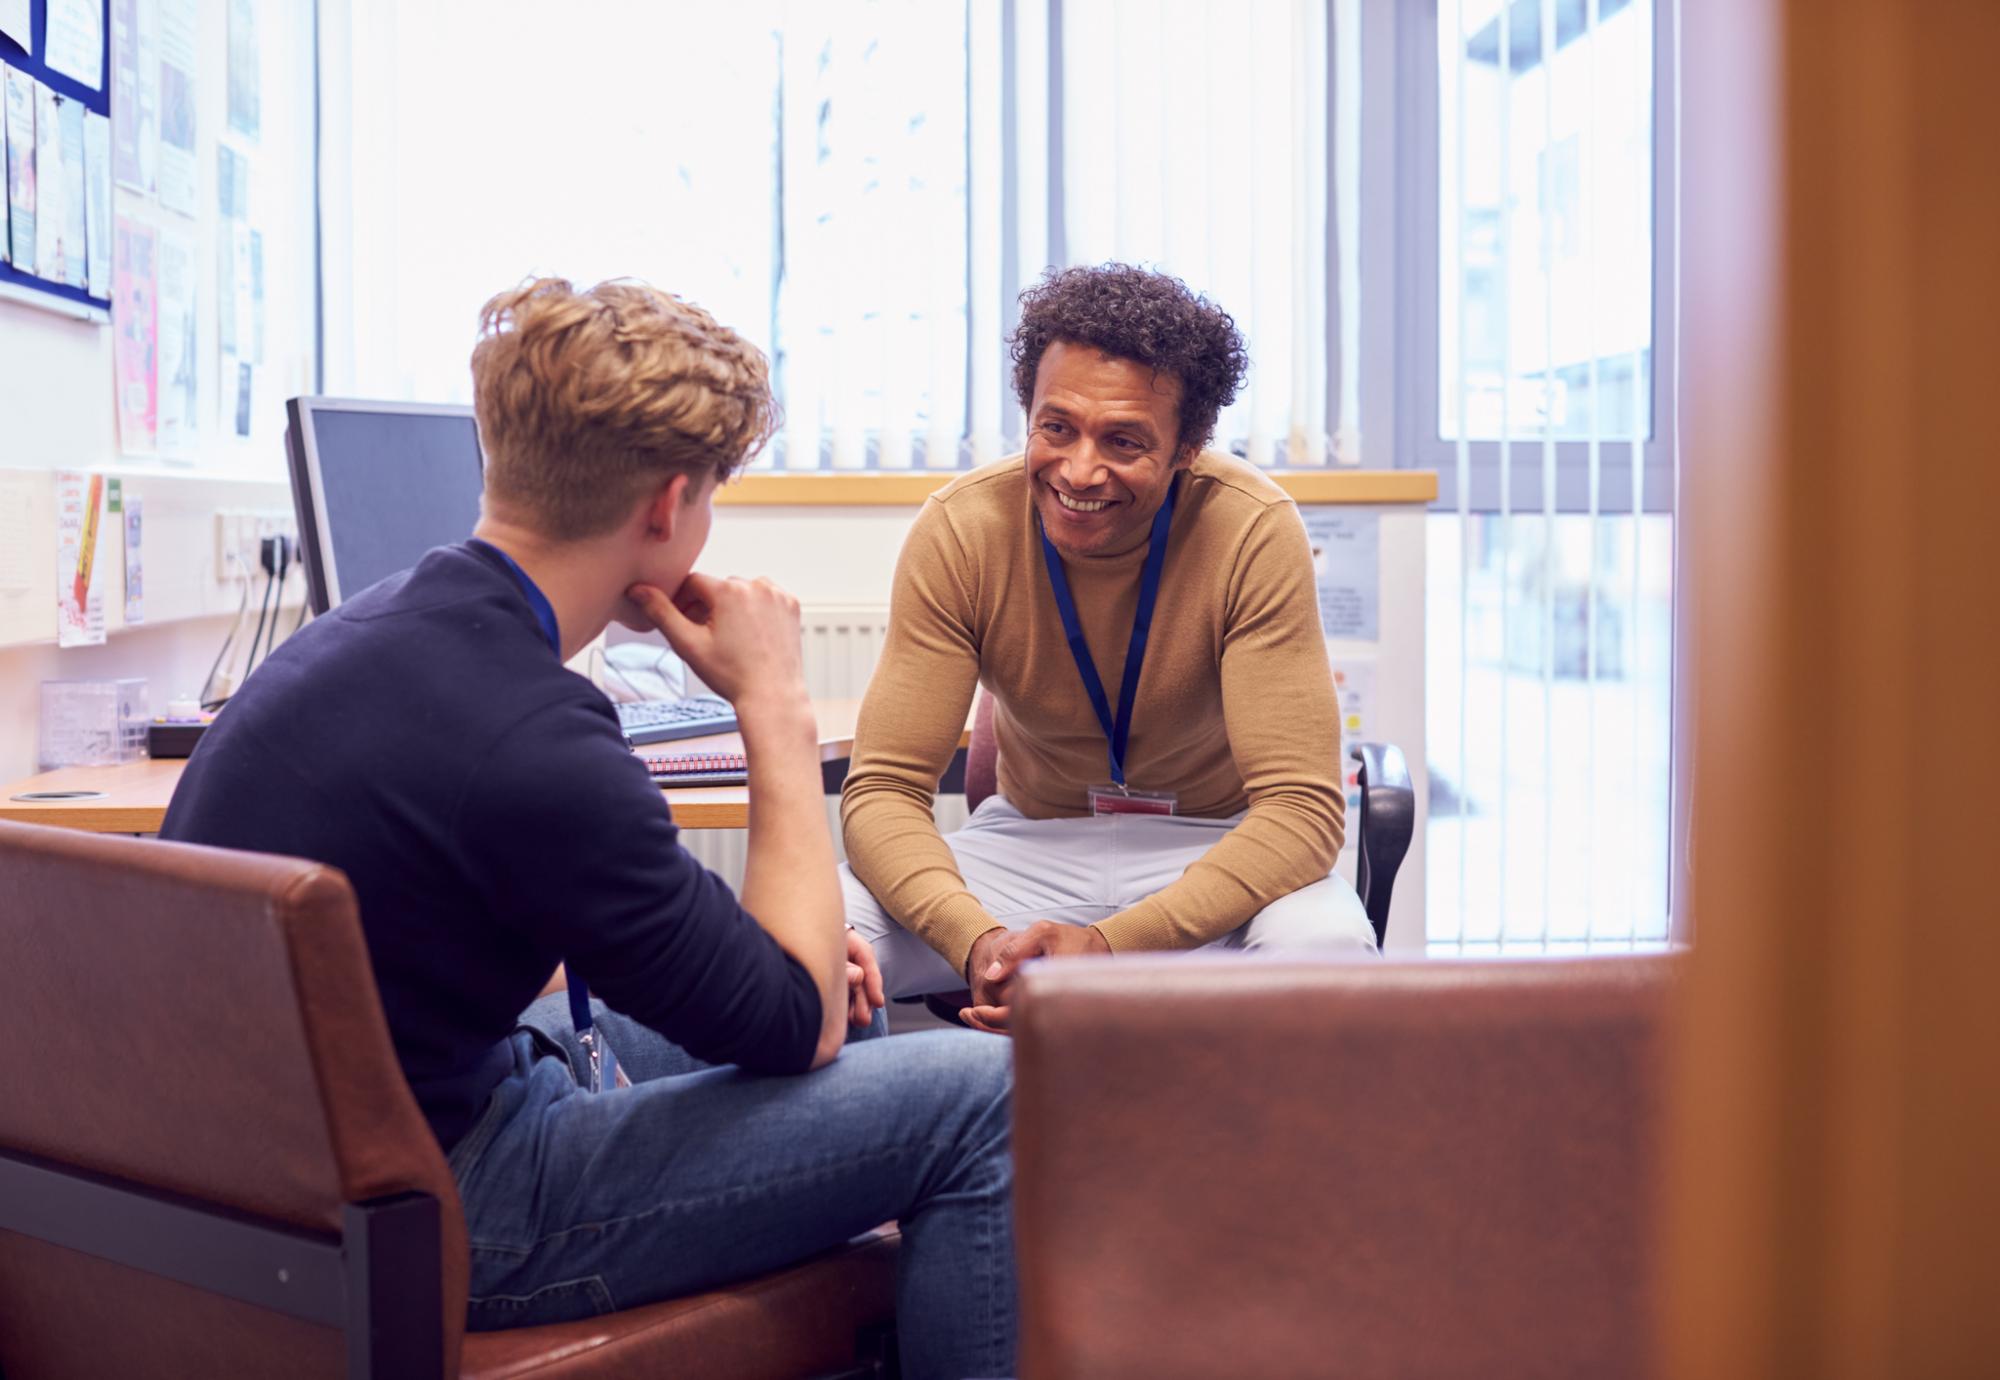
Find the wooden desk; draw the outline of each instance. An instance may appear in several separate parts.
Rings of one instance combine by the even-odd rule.
[[[158,832],[185,762],[177,760],[146,760],[119,766],[62,768],[0,787],[0,819],[98,832],[137,834]],[[707,787],[664,790],[677,825],[687,829],[744,828],[748,821],[748,792],[746,787]],[[859,700],[816,701],[822,765],[841,764],[851,756]],[[647,745],[641,753],[743,750],[740,736],[732,733]],[[22,795],[72,791],[89,793],[74,799],[21,800]],[[830,782],[839,771],[837,767],[827,775]]]

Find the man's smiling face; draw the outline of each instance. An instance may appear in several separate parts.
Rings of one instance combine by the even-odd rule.
[[[1048,538],[1063,555],[1084,556],[1120,552],[1140,544],[1169,491],[1174,472],[1193,458],[1177,456],[1181,382],[1129,359],[1110,356],[1072,341],[1055,341],[1042,355],[1036,374],[1025,461],[1033,502]]]

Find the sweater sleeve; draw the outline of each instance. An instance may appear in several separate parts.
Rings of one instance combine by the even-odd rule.
[[[899,558],[892,591],[889,633],[858,719],[854,754],[841,799],[844,841],[851,870],[893,919],[918,935],[962,973],[973,939],[995,923],[965,885],[932,814],[937,784],[956,751],[978,681],[979,655],[963,555],[943,506],[930,500],[918,516]]]
[[[1345,801],[1338,770],[1339,718],[1332,676],[1320,623],[1308,536],[1294,504],[1269,506],[1249,529],[1228,580],[1220,665],[1225,725],[1232,755],[1250,801],[1247,814],[1171,885],[1095,926],[1114,951],[1197,948],[1235,930],[1272,902],[1330,874],[1343,840]]]
[[[778,1074],[809,1068],[820,1030],[819,994],[811,978],[739,904],[727,886],[681,848],[663,796],[622,740],[606,706],[578,694],[529,715],[502,738],[471,779],[459,816],[459,838],[473,842],[491,914],[563,963],[601,999],[706,1061]]]

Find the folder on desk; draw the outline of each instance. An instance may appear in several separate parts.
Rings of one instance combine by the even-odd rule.
[[[735,786],[747,784],[747,758],[741,753],[710,752],[706,753],[678,753],[640,754],[653,780],[663,788],[697,786]]]

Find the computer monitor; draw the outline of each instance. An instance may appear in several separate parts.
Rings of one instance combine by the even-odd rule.
[[[413,566],[429,549],[468,538],[479,517],[484,466],[473,411],[469,407],[311,397],[289,399],[287,443],[297,523],[312,609],[317,615],[384,578]]]

